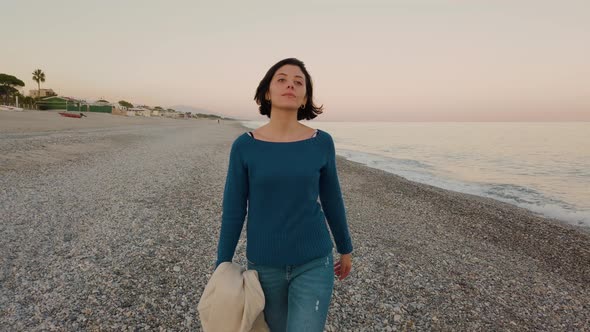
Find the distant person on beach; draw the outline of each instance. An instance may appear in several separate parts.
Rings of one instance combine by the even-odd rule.
[[[261,114],[270,118],[270,122],[251,132],[244,133],[234,140],[231,149],[223,199],[223,209],[216,267],[223,262],[231,262],[247,215],[247,247],[246,252],[248,269],[256,270],[265,296],[264,317],[272,332],[289,331],[323,331],[333,291],[335,275],[342,281],[351,272],[353,247],[349,232],[341,190],[337,173],[334,142],[329,133],[300,124],[300,120],[310,120],[322,113],[322,107],[314,106],[312,80],[302,61],[290,57],[279,62],[270,68],[259,84],[254,97]],[[328,227],[333,235],[340,258],[334,265],[332,241]]]

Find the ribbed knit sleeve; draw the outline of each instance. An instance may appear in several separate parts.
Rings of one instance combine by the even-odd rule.
[[[329,226],[335,241],[338,253],[343,254],[351,253],[353,249],[346,218],[346,214],[338,177],[337,173],[336,162],[335,148],[333,140],[331,136],[327,134],[326,141],[326,151],[328,160],[325,166],[321,168],[320,177],[320,201]]]
[[[248,196],[249,191],[248,170],[243,158],[243,152],[240,148],[240,141],[238,137],[232,144],[229,160],[229,164],[224,191],[222,207],[222,215],[221,228],[219,240],[216,267],[223,262],[231,262],[241,233],[247,212]]]

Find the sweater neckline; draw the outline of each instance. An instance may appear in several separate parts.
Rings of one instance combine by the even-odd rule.
[[[293,144],[310,141],[317,139],[321,132],[321,130],[319,129],[315,129],[317,133],[313,136],[312,137],[301,140],[285,142],[281,142],[267,141],[257,139],[253,137],[247,133],[245,133],[250,139],[254,141],[259,142],[266,144]]]

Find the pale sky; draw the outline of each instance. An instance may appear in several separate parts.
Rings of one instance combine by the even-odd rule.
[[[46,1],[2,0],[0,20],[4,29],[0,51],[0,72],[16,76],[26,83],[24,93],[37,88],[31,74],[38,67],[46,73],[47,81],[41,87],[51,88],[61,95],[93,100],[103,98],[113,102],[122,100],[154,106],[189,105],[227,116],[264,121],[253,100],[255,89],[267,70],[282,58],[295,57],[303,61],[313,78],[315,101],[326,108],[319,121],[590,121],[590,0],[534,1],[502,0],[312,1],[112,1]]]

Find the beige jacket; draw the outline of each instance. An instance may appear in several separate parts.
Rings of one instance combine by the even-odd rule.
[[[197,307],[204,332],[269,332],[269,328],[264,319],[263,311],[265,304],[264,294],[258,279],[258,272],[254,270],[246,270],[238,264],[231,262],[223,262],[217,267],[206,286]]]

